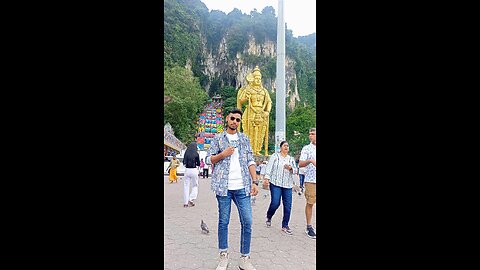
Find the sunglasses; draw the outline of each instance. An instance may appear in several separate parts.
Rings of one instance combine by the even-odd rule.
[[[237,122],[241,122],[241,118],[236,118],[232,116],[231,118],[230,116],[230,120],[232,121],[236,120]]]

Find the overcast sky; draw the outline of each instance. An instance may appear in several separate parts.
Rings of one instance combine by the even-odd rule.
[[[287,28],[292,30],[294,37],[305,36],[316,32],[316,4],[315,0],[284,0],[284,16]],[[276,17],[278,14],[278,0],[200,0],[211,10],[221,10],[227,14],[235,8],[239,9],[244,13],[249,14],[255,7],[259,13],[267,6],[272,6],[275,10]]]

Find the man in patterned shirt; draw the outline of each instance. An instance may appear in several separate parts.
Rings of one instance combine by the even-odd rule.
[[[233,201],[237,207],[239,213],[241,225],[240,257],[239,268],[243,270],[255,270],[250,261],[250,249],[252,218],[252,212],[250,195],[256,196],[258,192],[258,182],[255,163],[252,150],[248,136],[236,130],[241,121],[242,111],[238,109],[233,109],[227,116],[226,120],[227,126],[226,131],[216,135],[212,140],[206,158],[206,164],[215,164],[215,169],[212,175],[211,184],[211,188],[216,194],[219,212],[218,233],[218,240],[220,255],[220,262],[215,270],[226,270],[228,265],[228,226],[230,218],[231,202]]]
[[[299,167],[305,167],[305,189],[306,205],[305,209],[307,226],[306,231],[307,236],[313,239],[316,239],[316,234],[311,224],[313,206],[316,202],[316,128],[310,128],[309,134],[310,144],[303,147],[301,153],[299,161]]]

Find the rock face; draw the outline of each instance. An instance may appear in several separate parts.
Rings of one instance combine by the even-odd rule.
[[[276,62],[276,46],[275,42],[268,40],[261,43],[256,41],[253,36],[249,36],[247,46],[241,53],[237,53],[233,61],[228,59],[228,48],[226,40],[227,36],[224,36],[219,45],[218,50],[215,54],[207,50],[206,39],[202,36],[204,68],[203,73],[208,77],[210,82],[217,79],[221,79],[221,87],[225,85],[233,85],[237,91],[241,87],[246,84],[246,75],[252,71],[257,64],[262,72],[262,80],[264,87],[273,93],[275,92],[275,77],[273,78],[266,76],[264,71],[266,63],[249,63],[245,59],[249,56],[255,56],[264,59]],[[293,109],[300,100],[297,87],[297,78],[294,68],[295,62],[286,55],[286,84],[287,106]],[[206,87],[207,94],[210,88],[210,83]],[[191,66],[191,62],[187,61],[186,66]]]

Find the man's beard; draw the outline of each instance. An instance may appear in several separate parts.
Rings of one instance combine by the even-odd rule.
[[[226,126],[231,130],[236,130],[237,128],[238,127],[233,128],[229,125]]]

